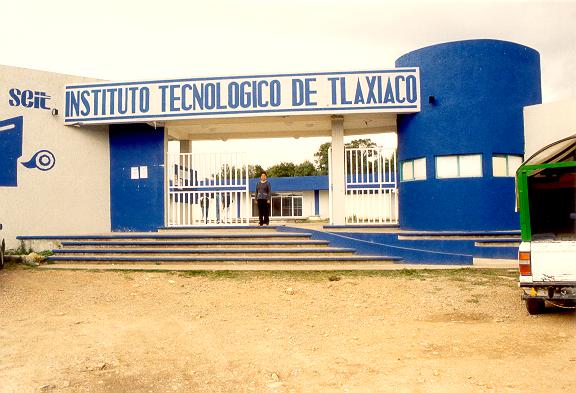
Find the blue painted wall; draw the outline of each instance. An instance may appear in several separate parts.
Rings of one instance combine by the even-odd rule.
[[[272,187],[272,192],[293,191],[327,190],[328,190],[328,176],[300,176],[296,177],[270,177],[268,180]],[[255,192],[256,185],[260,180],[259,178],[249,179],[249,188],[250,192]]]
[[[514,211],[514,178],[496,178],[492,176],[492,154],[523,155],[524,149],[523,106],[541,103],[540,58],[535,50],[513,43],[494,40],[471,40],[436,45],[413,51],[396,60],[396,67],[420,67],[421,89],[421,113],[398,116],[398,162],[416,158],[427,157],[427,180],[399,183],[400,225],[402,229],[425,230],[507,230],[519,228],[519,216]],[[435,156],[456,154],[482,154],[483,178],[435,179]],[[434,96],[434,102],[429,102],[429,96]]]
[[[145,124],[127,124],[125,125],[110,125],[110,136],[111,216],[112,231],[155,231],[164,225],[164,128],[155,129]],[[148,166],[148,178],[136,180],[131,179],[131,167]]]
[[[377,233],[371,236],[371,234],[353,233],[337,233],[312,230],[307,228],[300,228],[279,226],[277,229],[281,232],[291,232],[310,233],[312,239],[329,241],[331,247],[335,247],[354,248],[358,255],[365,255],[386,256],[394,258],[401,258],[401,262],[406,263],[435,264],[454,264],[471,265],[473,262],[473,255],[463,253],[458,247],[454,252],[438,251],[425,247],[415,248],[410,245],[406,245],[401,242],[397,241],[397,235],[393,234],[379,238]]]
[[[18,158],[22,156],[23,133],[23,116],[6,119],[0,119],[0,187],[17,187],[17,166]]]

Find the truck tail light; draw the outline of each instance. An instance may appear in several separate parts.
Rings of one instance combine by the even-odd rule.
[[[518,255],[519,269],[520,275],[523,276],[531,276],[531,256],[529,251],[520,251]]]

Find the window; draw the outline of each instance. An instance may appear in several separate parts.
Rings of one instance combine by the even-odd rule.
[[[303,198],[301,197],[294,197],[293,200],[293,216],[297,216],[300,217],[303,215],[302,210],[302,204]]]
[[[271,199],[271,217],[302,217],[303,213],[302,210],[303,200],[303,196],[299,194],[283,193],[273,193]],[[258,209],[256,200],[252,199],[252,217],[258,217]]]
[[[285,217],[286,216],[292,216],[292,203],[293,197],[291,196],[282,196],[281,199],[281,206],[282,204],[281,212],[281,216]]]
[[[512,155],[495,155],[492,157],[493,171],[493,177],[514,177],[517,169],[522,164],[523,158],[522,156]]]
[[[426,158],[419,158],[419,159],[404,161],[402,164],[402,181],[422,180],[426,180]]]
[[[445,178],[482,177],[482,157],[479,153],[474,155],[463,155],[441,156],[436,157],[436,177],[440,179]]]

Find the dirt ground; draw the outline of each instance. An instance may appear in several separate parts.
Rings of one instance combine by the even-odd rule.
[[[11,392],[443,392],[572,392],[576,387],[576,313],[556,310],[536,317],[529,316],[521,302],[515,271],[499,270],[372,272],[258,273],[252,272],[186,273],[53,271],[10,267],[0,272],[0,393]]]

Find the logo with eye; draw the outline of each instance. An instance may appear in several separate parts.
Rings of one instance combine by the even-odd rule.
[[[22,165],[26,167],[31,169],[35,168],[43,171],[47,171],[53,168],[56,162],[55,157],[53,153],[47,150],[40,150],[33,155],[29,161],[22,163]]]

